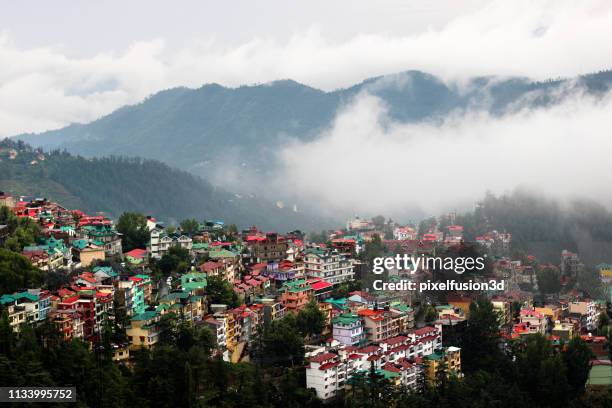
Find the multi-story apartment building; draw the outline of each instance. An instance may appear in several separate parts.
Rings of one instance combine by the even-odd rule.
[[[409,330],[413,324],[413,311],[403,311],[393,308],[373,310],[371,309],[362,309],[357,311],[357,314],[363,318],[364,322],[366,337],[369,342],[378,342],[398,335]]]
[[[168,252],[169,249],[173,246],[179,246],[191,252],[193,247],[193,239],[185,235],[169,235],[165,231],[157,228],[153,228],[150,233],[150,249],[151,257],[155,259],[159,259]]]
[[[560,266],[561,274],[564,276],[572,277],[576,277],[580,266],[580,262],[578,254],[571,252],[567,250],[563,250],[561,254],[561,262]]]
[[[313,290],[310,284],[305,280],[295,280],[284,283],[281,289],[282,293],[280,297],[280,301],[286,311],[296,313],[304,307],[309,301],[313,295]]]
[[[57,310],[49,313],[49,317],[54,324],[58,327],[63,336],[64,340],[69,341],[76,338],[83,338],[84,334],[83,323],[80,313],[73,309],[71,310]]]
[[[363,344],[366,339],[364,328],[364,321],[360,316],[350,313],[346,313],[338,316],[332,320],[332,334],[334,339],[344,345],[353,346],[358,346]]]
[[[547,317],[543,314],[535,310],[531,309],[522,309],[519,316],[520,322],[523,326],[528,332],[527,334],[532,334],[539,333],[543,335],[546,334],[548,326],[548,321]]]
[[[597,307],[594,301],[590,300],[582,300],[584,301],[569,302],[569,314],[578,317],[580,317],[582,325],[588,330],[592,330],[596,328],[599,314]]]
[[[131,349],[136,349],[142,347],[149,348],[158,342],[160,331],[159,321],[161,316],[157,311],[147,311],[130,318],[130,324],[126,329],[126,334],[127,334]]]
[[[255,233],[246,237],[246,243],[248,251],[247,257],[250,263],[268,262],[275,261],[277,262],[282,260],[286,257],[289,246],[287,240],[282,236],[276,233],[270,232],[265,234]]]
[[[226,321],[225,317],[213,316],[212,315],[207,317],[203,320],[205,325],[210,328],[215,336],[217,348],[223,351],[225,349],[227,341],[226,330]]]
[[[452,375],[461,376],[461,365],[460,348],[450,346],[436,351],[424,357],[428,362],[426,372],[426,378],[430,384],[435,384],[436,376],[440,366],[444,361],[445,367],[446,365],[445,371],[447,378]]]
[[[375,345],[371,345],[361,348],[353,346],[334,346],[327,348],[323,348],[307,354],[306,380],[308,388],[314,389],[318,397],[324,400],[328,400],[338,395],[341,390],[350,385],[351,379],[355,374],[367,371],[373,365],[375,370],[396,383],[415,389],[417,384],[417,374],[421,368],[419,364],[420,358],[431,355],[435,352],[447,359],[447,369],[449,373],[453,372],[460,376],[461,371],[460,356],[460,349],[455,347],[442,349],[440,332],[437,328],[427,327],[411,333],[407,336],[397,336]]]
[[[137,315],[143,313],[145,309],[145,293],[144,289],[146,285],[139,285],[139,283],[133,276],[127,279],[123,279],[118,282],[118,290],[122,291],[125,301],[126,311],[128,315]]]
[[[78,231],[81,239],[86,239],[98,246],[102,247],[108,256],[120,255],[122,251],[121,237],[110,223],[97,223],[83,226]]]
[[[354,268],[352,260],[341,254],[336,251],[331,251],[318,248],[312,248],[305,251],[304,258],[305,273],[308,278],[318,278],[329,282],[335,285],[341,283],[354,280]]]
[[[34,323],[40,320],[39,311],[39,297],[33,294],[26,292],[21,292],[10,295],[6,294],[0,297],[0,305],[7,309],[9,323],[14,331],[19,331],[21,324],[26,323]]]
[[[267,324],[275,320],[282,319],[286,314],[287,310],[283,303],[276,300],[272,298],[265,298],[257,300],[263,307],[263,313],[264,323]]]

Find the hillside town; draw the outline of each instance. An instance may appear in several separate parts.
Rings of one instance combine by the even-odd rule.
[[[586,388],[612,387],[607,309],[612,295],[612,264],[597,265],[603,297],[596,298],[575,282],[584,269],[579,254],[564,249],[557,264],[539,262],[532,254],[513,258],[511,233],[492,230],[475,238],[468,249],[486,252],[490,261],[484,274],[469,277],[475,281],[502,280],[507,283],[505,292],[441,292],[376,291],[370,286],[372,257],[397,254],[424,255],[465,249],[464,229],[451,213],[420,224],[401,225],[382,219],[352,218],[343,229],[308,235],[300,231],[282,233],[263,231],[254,226],[243,230],[219,220],[188,220],[177,225],[166,224],[152,215],[124,214],[116,221],[102,214],[88,214],[42,198],[15,197],[6,192],[0,193],[0,245],[19,254],[43,278],[34,285],[35,279],[16,278],[1,285],[12,290],[0,294],[3,321],[17,335],[27,327],[51,326],[67,342],[82,340],[93,350],[110,346],[114,363],[130,368],[138,350],[155,348],[174,324],[207,329],[214,339],[212,356],[231,364],[276,358],[257,345],[270,325],[295,318],[302,329],[303,355],[298,357],[304,370],[304,387],[321,400],[330,401],[350,393],[374,375],[386,383],[415,394],[424,387],[435,386],[451,378],[461,381],[464,376],[462,348],[476,303],[488,301],[497,317],[498,349],[506,352],[535,334],[560,351],[578,337],[590,350]],[[410,271],[389,270],[385,277],[390,281],[405,279],[416,281],[435,278],[437,271],[422,269]],[[113,332],[112,341],[105,337],[106,330]],[[25,228],[35,231],[28,239]]]

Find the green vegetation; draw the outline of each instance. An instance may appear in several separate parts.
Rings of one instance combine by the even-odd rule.
[[[177,246],[171,246],[167,253],[163,255],[161,259],[155,264],[156,268],[160,271],[163,276],[167,276],[172,274],[185,273],[189,269],[191,258],[187,249]]]
[[[43,282],[43,274],[31,264],[29,260],[23,256],[8,249],[0,248],[0,294],[12,293],[24,288],[37,287]]]
[[[595,265],[606,260],[610,250],[606,243],[612,242],[612,213],[598,203],[587,201],[572,201],[565,204],[545,198],[528,191],[517,190],[513,192],[499,196],[488,193],[474,212],[458,216],[455,223],[464,226],[465,238],[470,240],[491,230],[506,231],[512,233],[512,247],[516,250],[535,255],[542,261],[558,264],[561,251],[565,249],[580,253],[581,259],[586,265]]]
[[[35,242],[36,240],[41,234],[39,226],[29,218],[17,218],[10,209],[4,206],[0,206],[0,225],[7,225],[8,229],[9,237],[4,244],[4,247],[16,252],[21,252],[23,247]]]
[[[136,248],[144,249],[149,241],[150,235],[147,225],[147,220],[145,216],[139,213],[125,212],[119,218],[116,227],[117,231],[122,234],[122,243],[123,251],[126,252]]]
[[[232,308],[239,306],[240,303],[238,297],[231,284],[227,281],[217,276],[212,276],[208,278],[207,285],[207,293],[211,304],[225,304]]]
[[[296,213],[288,209],[282,209],[271,203],[254,196],[237,196],[227,191],[214,187],[206,181],[189,173],[172,168],[157,161],[123,157],[110,157],[90,159],[71,155],[64,151],[54,151],[45,155],[45,160],[37,160],[37,153],[24,143],[5,140],[0,142],[0,148],[12,148],[20,152],[13,161],[2,157],[0,164],[0,187],[16,195],[25,195],[43,197],[60,202],[68,208],[81,210],[91,213],[101,211],[112,217],[118,217],[125,212],[152,214],[168,223],[187,218],[204,219],[229,219],[243,226],[252,225],[281,230],[291,230],[320,224],[321,220],[311,214]]]
[[[612,72],[608,71],[565,80],[535,82],[522,78],[474,78],[465,84],[466,93],[462,87],[453,86],[434,76],[418,71],[409,71],[399,74],[369,79],[348,88],[325,92],[288,80],[259,85],[228,88],[215,84],[209,84],[196,89],[178,88],[162,91],[133,106],[126,106],[87,125],[74,125],[37,135],[19,135],[22,139],[47,149],[66,148],[75,153],[87,156],[116,155],[134,155],[157,160],[208,177],[212,174],[223,175],[228,169],[236,174],[235,178],[247,185],[252,182],[254,173],[261,175],[273,174],[278,163],[277,150],[269,147],[279,145],[284,139],[278,135],[290,135],[302,141],[310,141],[330,125],[338,110],[356,95],[365,91],[379,98],[389,108],[390,120],[402,122],[416,122],[434,120],[458,109],[482,107],[496,116],[510,110],[560,103],[567,88],[579,83],[592,94],[598,94],[610,88]],[[411,86],[381,86],[381,82],[393,84],[397,81]],[[231,152],[232,163],[228,163],[228,152]],[[538,97],[525,97],[528,93]]]

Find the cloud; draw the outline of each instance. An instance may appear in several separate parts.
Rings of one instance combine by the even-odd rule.
[[[455,80],[477,75],[520,75],[540,79],[578,74],[612,67],[612,3],[601,0],[584,2],[564,1],[497,1],[477,10],[458,15],[440,28],[410,34],[364,33],[342,40],[329,40],[317,26],[283,40],[267,37],[257,37],[238,45],[227,45],[215,38],[196,39],[179,49],[171,48],[161,39],[135,43],[122,53],[100,52],[90,57],[72,58],[66,50],[56,47],[21,49],[11,44],[9,34],[0,35],[0,136],[57,128],[73,122],[91,121],[125,104],[136,103],[148,95],[159,90],[180,85],[193,87],[212,82],[235,86],[289,78],[327,90],[351,85],[367,77],[412,69],[427,71],[448,80]]]
[[[560,199],[580,197],[609,202],[612,197],[609,176],[612,172],[612,161],[608,159],[612,144],[608,129],[612,101],[612,94],[596,99],[575,90],[572,95],[554,107],[515,111],[496,117],[482,111],[458,112],[445,118],[441,123],[402,124],[389,121],[385,104],[377,97],[364,92],[338,114],[332,126],[312,142],[295,142],[281,150],[282,176],[276,184],[298,186],[300,200],[328,208],[356,213],[414,214],[421,210],[433,214],[470,204],[483,197],[486,191],[501,193],[520,187],[537,190],[543,194]]]

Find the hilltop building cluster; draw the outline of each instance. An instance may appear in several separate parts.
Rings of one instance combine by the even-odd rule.
[[[69,209],[41,197],[25,201],[0,192],[0,205],[9,207],[16,217],[30,219],[40,227],[41,235],[20,253],[42,272],[59,274],[65,282],[58,289],[28,288],[0,295],[0,304],[15,332],[24,324],[52,323],[67,341],[78,337],[99,347],[104,326],[124,316],[125,342],[113,344],[114,361],[129,365],[131,351],[155,346],[163,332],[165,319],[210,328],[216,343],[216,354],[233,363],[244,360],[265,325],[291,314],[296,315],[314,303],[326,320],[322,333],[309,339],[306,348],[306,387],[314,389],[319,398],[327,400],[350,388],[359,376],[372,369],[396,385],[417,389],[419,377],[434,383],[442,366],[446,376],[462,376],[459,338],[469,319],[470,305],[481,293],[448,293],[442,298],[419,293],[376,291],[364,284],[370,274],[367,256],[369,246],[379,243],[381,254],[433,255],[465,245],[465,228],[452,222],[445,226],[436,223],[423,230],[413,226],[355,218],[347,223],[347,229],[328,232],[324,242],[309,241],[300,230],[282,234],[253,227],[240,231],[220,221],[204,221],[190,231],[168,226],[150,216],[146,218],[147,245],[124,251],[125,243],[116,223],[106,216]],[[491,231],[475,239],[475,245],[491,254],[491,265],[476,280],[505,279],[510,289],[502,293],[485,293],[499,315],[499,329],[507,343],[537,333],[544,335],[556,345],[579,334],[601,353],[608,340],[594,333],[604,306],[576,291],[543,301],[533,296],[537,285],[537,272],[548,267],[560,269],[560,282],[575,277],[582,266],[577,255],[564,250],[559,266],[539,264],[535,258],[513,259],[507,254],[512,236],[506,232]],[[167,276],[156,276],[154,266],[170,258],[177,247],[189,257],[182,267]],[[416,280],[431,279],[436,271],[420,268],[416,271],[388,270],[389,280],[409,279]],[[227,285],[239,300],[234,304],[214,302],[210,289],[213,283]],[[612,282],[612,267],[605,264],[599,266],[602,279]],[[7,239],[6,229],[0,225],[0,241]]]

